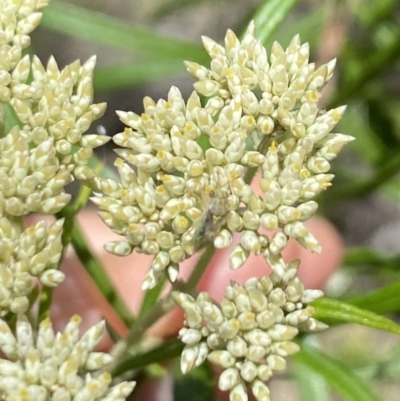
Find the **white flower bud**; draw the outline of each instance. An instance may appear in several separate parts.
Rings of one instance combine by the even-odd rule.
[[[132,247],[128,242],[124,241],[110,241],[112,242],[107,242],[104,247],[106,251],[115,254],[119,256],[125,256],[129,255],[132,251]]]
[[[272,340],[277,341],[292,340],[298,333],[298,329],[295,327],[293,327],[281,324],[275,324],[272,328],[268,330],[268,333],[272,339]]]
[[[270,391],[267,385],[259,380],[255,380],[251,386],[253,394],[257,401],[270,401]]]
[[[273,370],[281,371],[285,369],[286,367],[286,361],[284,358],[277,355],[269,355],[266,359],[268,366]]]
[[[234,366],[236,359],[229,351],[217,350],[218,351],[213,351],[209,354],[207,358],[210,362],[218,365],[226,369],[227,368]]]
[[[225,370],[224,370],[220,376],[218,382],[218,388],[223,391],[229,390],[233,388],[239,381],[239,373],[237,369],[235,368],[229,368]],[[234,399],[238,399],[240,398],[236,398]]]
[[[239,245],[237,245],[232,252],[229,259],[229,265],[231,269],[235,270],[241,267],[246,261],[249,255],[249,251],[248,251],[243,247]]]
[[[181,329],[180,333],[180,338],[182,342],[188,345],[195,345],[200,342],[200,341],[202,337],[200,331],[199,331],[195,329]]]
[[[266,355],[266,351],[265,348],[259,345],[251,345],[248,347],[247,356],[248,360],[259,363],[265,356]]]
[[[233,238],[232,233],[228,230],[224,229],[215,237],[214,241],[214,245],[216,249],[221,249],[229,247],[232,242]]]
[[[240,324],[238,320],[234,319],[231,319],[225,322],[219,327],[218,332],[221,337],[228,340],[234,338],[237,334],[240,329]]]
[[[247,345],[246,341],[239,336],[236,336],[236,337],[229,341],[228,340],[227,346],[227,350],[234,356],[239,358],[244,357],[247,353]]]
[[[180,365],[182,373],[184,374],[188,372],[194,368],[200,365],[204,361],[207,356],[207,354],[204,355],[204,360],[202,357],[199,361],[198,357],[200,356],[200,344],[192,346],[186,346],[181,355],[181,361]]]

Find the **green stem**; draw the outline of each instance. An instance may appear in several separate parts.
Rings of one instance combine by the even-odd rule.
[[[150,327],[165,314],[172,310],[175,305],[171,295],[173,291],[180,291],[188,293],[194,289],[203,275],[209,263],[215,252],[214,246],[210,244],[203,253],[194,268],[186,283],[178,282],[174,283],[173,287],[169,293],[164,297],[143,316],[139,318],[131,328],[127,336],[115,345],[112,351],[114,358],[113,362],[107,366],[107,370],[113,373],[113,376],[119,372],[124,371],[123,367],[126,362],[126,354],[130,347],[140,340],[149,327]]]
[[[177,357],[180,355],[184,347],[184,345],[179,339],[175,338],[173,339],[169,339],[163,342],[155,347],[151,349],[138,354],[132,355],[126,358],[117,366],[113,372],[112,376],[116,377],[120,376],[129,371],[136,369],[142,368],[151,364],[158,363]]]
[[[110,279],[103,265],[97,257],[91,252],[84,236],[80,228],[74,225],[71,232],[71,243],[80,261],[103,295],[126,325],[131,326],[133,322],[132,316],[122,299],[117,295],[118,293],[112,284]]]
[[[62,243],[64,248],[70,244],[71,240],[72,231],[74,227],[74,221],[76,216],[86,205],[89,199],[91,193],[91,189],[84,185],[81,185],[78,195],[73,203],[65,207],[62,211],[57,214],[57,218],[64,218],[63,232],[62,237]]]
[[[191,289],[195,288],[206,270],[211,260],[215,253],[215,247],[211,243],[203,252],[200,258],[197,262],[190,276],[187,281],[187,288]]]
[[[38,323],[42,321],[46,318],[50,316],[50,310],[53,297],[53,292],[54,288],[48,287],[43,287],[40,293],[39,304],[38,320],[37,324]]]
[[[78,195],[73,203],[66,206],[63,210],[56,214],[57,219],[64,218],[63,230],[61,240],[63,248],[62,249],[62,253],[58,267],[59,270],[64,259],[65,252],[71,241],[71,236],[74,225],[74,221],[75,217],[83,207],[87,204],[91,191],[87,186],[81,186]],[[41,321],[50,315],[50,309],[53,297],[54,288],[44,287],[42,290],[40,295],[38,321]]]
[[[166,313],[172,310],[175,304],[170,293],[163,298],[145,315],[134,323],[126,337],[116,344],[110,353],[114,356],[113,362],[107,366],[107,371],[110,371],[113,375],[118,370],[121,363],[125,360],[128,351],[134,343],[139,342],[145,332]]]

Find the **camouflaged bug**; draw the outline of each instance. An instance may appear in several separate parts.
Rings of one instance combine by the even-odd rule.
[[[219,166],[213,168],[212,177],[213,185],[207,186],[205,190],[206,196],[202,196],[202,207],[204,211],[203,215],[199,222],[194,235],[195,240],[194,245],[195,251],[200,250],[214,240],[216,236],[220,231],[230,210],[228,200],[229,196],[233,194],[233,189],[224,169]]]

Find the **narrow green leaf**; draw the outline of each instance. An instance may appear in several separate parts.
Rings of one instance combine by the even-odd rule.
[[[154,29],[147,29],[143,27],[138,27],[113,17],[97,12],[78,7],[64,2],[54,1],[49,6],[44,13],[41,26],[82,40],[86,40],[131,52],[137,51],[145,52],[158,60],[185,59],[201,62],[208,59],[206,52],[200,44],[196,44],[185,41],[172,38],[154,32]]]
[[[184,345],[180,340],[176,339],[166,341],[154,348],[150,350],[140,354],[136,354],[132,356],[129,356],[120,363],[118,365],[113,372],[113,377],[117,377],[129,371],[147,366],[154,363],[160,363],[169,359],[176,357],[180,355],[183,349]]]
[[[363,381],[359,378],[349,369],[338,361],[325,354],[320,352],[315,349],[306,346],[302,344],[300,352],[293,356],[294,360],[306,366],[311,369],[317,374],[321,375],[346,401],[380,401],[380,399],[375,395],[372,392]]]
[[[85,237],[79,227],[75,224],[72,228],[71,233],[71,243],[80,261],[99,289],[106,299],[114,309],[127,326],[131,326],[133,322],[133,319],[131,314],[127,308],[124,302],[113,285],[104,267],[101,262],[91,251]]]
[[[185,68],[181,60],[166,60],[162,62],[151,60],[146,62],[134,63],[127,65],[121,65],[105,67],[100,67],[95,69],[94,78],[94,88],[95,92],[100,91],[112,91],[124,89],[148,82],[152,82],[174,76],[179,76],[185,73]]]
[[[37,286],[35,286],[31,292],[27,295],[29,302],[31,312],[35,309],[32,307],[39,299],[39,303],[41,301],[41,297],[42,291],[43,290],[48,287],[44,287],[41,289]],[[41,317],[40,311],[40,307],[39,305],[39,310],[38,317],[36,321],[37,325],[43,320],[42,317],[45,318],[50,314],[46,312],[50,312],[49,310],[45,312],[42,310],[43,314]],[[5,319],[8,323],[10,322],[8,318]],[[10,312],[10,314],[15,316],[14,314]]]
[[[73,202],[64,207],[60,212],[56,214],[57,219],[64,218],[63,232],[62,237],[62,244],[64,249],[70,244],[71,240],[72,231],[74,227],[75,223],[75,217],[79,212],[87,203],[89,199],[92,190],[84,185],[80,185],[79,191],[77,196]]]
[[[364,309],[358,307],[348,303],[332,299],[325,298],[321,298],[311,303],[315,308],[315,314],[312,316],[319,320],[330,320],[355,323],[366,326],[394,333],[400,336],[400,326],[393,321],[385,317]]]
[[[323,377],[304,364],[294,362],[294,373],[299,391],[300,399],[302,401],[331,401],[331,398],[328,384],[323,378]]]
[[[387,313],[400,311],[400,281],[399,281],[378,289],[367,294],[355,297],[346,301],[354,305],[366,309],[379,314],[383,314]]]
[[[172,0],[168,1],[158,2],[158,6],[152,14],[153,19],[157,19],[164,16],[187,7],[192,7],[202,3],[210,2],[214,3],[219,0]]]
[[[256,12],[253,17],[257,31],[257,35],[263,44],[269,43],[272,37],[275,32],[279,27],[282,22],[286,17],[299,0],[267,0],[269,1],[264,1],[264,3]]]

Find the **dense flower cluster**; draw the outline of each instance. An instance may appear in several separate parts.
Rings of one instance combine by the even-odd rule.
[[[0,101],[9,101],[11,97],[11,90],[9,86],[12,79],[10,71],[14,69],[21,59],[22,55],[22,50],[26,48],[30,45],[31,41],[29,34],[39,25],[42,15],[41,10],[47,6],[50,0],[0,0],[0,7],[1,20],[0,31],[0,64],[1,68],[0,85]]]
[[[11,103],[19,119],[24,125],[24,130],[36,146],[48,142],[48,148],[52,148],[60,161],[61,167],[74,172],[75,176],[83,180],[88,180],[93,178],[95,174],[86,165],[93,154],[93,148],[100,146],[109,141],[110,137],[93,134],[83,135],[89,128],[92,122],[102,116],[106,108],[106,103],[93,104],[93,74],[96,58],[92,58],[82,65],[77,60],[60,71],[54,58],[50,58],[46,68],[42,64],[38,57],[33,56],[32,62],[28,56],[24,56],[13,71],[11,87],[12,93]],[[62,179],[59,178],[57,185],[61,186]],[[27,83],[31,73],[34,78]]]
[[[144,100],[144,113],[140,116],[132,112],[117,112],[120,118],[128,127],[113,140],[123,148],[115,151],[121,158],[116,161],[122,181],[102,180],[98,185],[102,190],[92,199],[102,210],[101,217],[110,228],[127,238],[127,242],[119,241],[107,244],[106,249],[120,255],[127,255],[134,250],[155,256],[152,266],[144,282],[144,288],[152,288],[166,273],[172,282],[177,278],[179,264],[208,242],[213,242],[216,248],[226,248],[233,242],[233,232],[240,232],[240,242],[234,250],[230,259],[230,266],[235,269],[243,265],[250,253],[262,254],[278,275],[284,276],[284,264],[280,255],[289,237],[293,237],[309,250],[318,252],[320,248],[316,240],[303,224],[318,209],[314,198],[329,185],[334,175],[328,173],[331,161],[352,137],[330,133],[343,114],[345,106],[326,112],[317,108],[320,91],[331,77],[335,61],[317,68],[309,60],[308,44],[301,45],[297,35],[285,51],[275,42],[269,58],[260,41],[255,38],[254,23],[250,25],[241,43],[231,30],[226,35],[225,48],[208,38],[203,39],[204,45],[212,60],[210,69],[193,62],[186,63],[188,69],[197,80],[194,91],[186,103],[177,88],[172,87],[166,100],[155,102],[147,96]],[[246,169],[255,167],[261,171],[261,178],[258,191],[251,188],[243,179]],[[265,230],[280,230],[270,238],[265,235]],[[199,94],[208,98],[203,108]],[[133,170],[127,163],[135,165]]]
[[[25,312],[29,306],[28,296],[34,287],[33,277],[37,277],[43,285],[55,286],[63,280],[64,275],[56,270],[62,252],[61,239],[62,221],[58,222],[47,229],[44,221],[22,233],[22,217],[32,212],[55,214],[70,202],[71,195],[65,192],[65,188],[76,176],[89,184],[94,183],[94,172],[86,165],[93,153],[93,148],[104,144],[109,138],[97,135],[83,135],[94,119],[98,118],[105,112],[105,103],[93,104],[93,73],[95,57],[82,65],[77,61],[60,71],[53,57],[45,68],[35,55],[31,60],[29,55],[22,57],[22,52],[30,43],[29,34],[38,26],[42,15],[41,10],[48,4],[49,0],[0,0],[1,17],[0,38],[0,101],[0,113],[2,120],[0,136],[0,250],[0,268],[3,273],[0,280],[0,306],[1,314],[9,312],[18,313]],[[15,125],[8,130],[11,120]],[[12,111],[5,101],[12,106]]]
[[[67,400],[84,401],[119,401],[125,399],[134,388],[135,382],[122,382],[115,385],[111,385],[111,375],[107,372],[97,374],[99,370],[109,363],[112,359],[111,355],[99,352],[93,352],[93,348],[99,343],[104,331],[104,322],[99,323],[88,330],[83,336],[79,339],[79,326],[81,319],[77,315],[71,318],[64,331],[56,334],[53,329],[49,319],[42,321],[36,335],[31,325],[25,315],[18,315],[15,336],[10,328],[4,321],[0,319],[0,349],[8,360],[0,359],[0,398],[9,401],[63,401]]]
[[[58,270],[58,266],[62,250],[61,238],[63,221],[59,220],[48,227],[44,221],[40,221],[35,225],[27,228],[21,233],[11,221],[5,217],[0,217],[0,316],[5,316],[8,312],[17,313],[26,312],[30,306],[29,295],[34,287],[36,277],[44,286],[55,287],[64,280],[64,273]]]
[[[34,212],[46,214],[52,214],[61,210],[70,200],[71,196],[64,191],[64,187],[73,180],[71,173],[73,166],[61,165],[53,145],[54,141],[49,138],[35,145],[28,131],[15,127],[5,137],[0,139],[0,215],[21,216]]]
[[[63,221],[59,220],[49,226],[43,221],[23,230],[22,218],[32,212],[55,214],[71,201],[64,187],[76,178],[95,190],[93,201],[101,209],[100,216],[109,227],[126,239],[105,244],[107,250],[121,256],[135,251],[153,255],[153,262],[143,284],[144,289],[152,288],[166,276],[173,283],[179,275],[179,264],[210,243],[217,248],[226,248],[233,243],[234,232],[241,235],[230,257],[230,268],[242,267],[251,253],[262,256],[273,269],[270,276],[230,285],[220,305],[203,292],[195,298],[185,293],[172,293],[176,302],[185,312],[185,326],[179,333],[185,345],[181,360],[182,371],[187,372],[207,359],[223,368],[218,388],[230,391],[232,401],[247,401],[247,384],[258,400],[269,400],[269,389],[265,383],[275,370],[285,369],[285,357],[299,351],[293,338],[301,331],[318,331],[326,327],[312,317],[314,310],[308,304],[323,294],[317,290],[306,290],[297,275],[299,261],[285,262],[281,255],[290,237],[294,238],[309,251],[320,252],[320,245],[302,223],[315,213],[318,205],[313,199],[331,183],[330,162],[353,137],[331,132],[342,116],[345,106],[328,111],[317,108],[320,92],[332,75],[335,60],[318,68],[309,61],[309,47],[296,36],[286,50],[275,42],[269,56],[256,36],[252,22],[241,42],[231,30],[225,36],[225,48],[207,37],[202,40],[211,59],[210,68],[186,61],[186,67],[197,81],[187,102],[175,86],[170,89],[167,100],[144,99],[144,114],[118,111],[119,118],[128,127],[114,137],[120,181],[98,177],[88,166],[94,148],[105,144],[109,137],[85,134],[92,123],[105,112],[105,103],[93,104],[93,73],[95,57],[82,64],[77,61],[60,70],[53,57],[45,67],[37,57],[22,56],[22,50],[30,44],[29,34],[40,23],[41,11],[50,0],[0,0],[0,116],[2,121],[15,119],[15,126],[1,124],[0,134],[0,316],[7,319],[9,313],[17,315],[16,328],[0,318],[0,398],[9,401],[121,401],[131,393],[135,383],[124,382],[114,385],[106,367],[112,360],[111,355],[92,351],[102,336],[104,323],[96,324],[79,339],[79,316],[72,317],[63,333],[55,334],[49,319],[42,321],[36,333],[25,314],[31,305],[35,284],[56,287],[65,277],[57,268],[63,251],[61,238]],[[244,178],[251,169],[259,170],[258,187],[249,185]]]
[[[0,40],[0,100],[11,104],[20,122],[20,126],[14,126],[10,132],[1,132],[0,147],[0,208],[2,212],[14,216],[19,216],[34,212],[53,214],[61,210],[70,201],[70,195],[64,192],[64,187],[76,177],[91,183],[95,174],[86,165],[93,153],[92,149],[107,142],[109,137],[97,135],[82,135],[88,129],[93,120],[99,118],[105,111],[105,103],[93,104],[93,71],[95,64],[95,58],[91,59],[82,66],[78,60],[60,71],[54,59],[51,58],[46,69],[35,55],[31,61],[29,54],[22,58],[22,50],[31,44],[29,35],[39,24],[42,16],[41,9],[48,5],[49,0],[0,0],[1,17]],[[1,104],[1,114],[4,119],[5,105]]]
[[[63,249],[61,238],[64,220],[59,220],[48,226],[43,220],[23,230],[22,217],[32,212],[51,214],[59,212],[70,200],[71,196],[65,192],[65,186],[76,177],[89,184],[93,183],[94,172],[86,166],[93,153],[92,149],[107,142],[109,138],[97,135],[83,135],[94,119],[98,118],[105,112],[105,103],[93,104],[93,73],[95,57],[82,65],[77,61],[60,71],[53,57],[45,68],[37,57],[22,56],[22,50],[30,45],[29,33],[35,29],[41,20],[41,9],[48,5],[49,0],[0,0],[0,102],[1,127],[0,138],[0,316],[7,320],[0,320],[0,399],[10,401],[96,401],[121,401],[132,392],[135,382],[123,382],[113,385],[111,375],[103,368],[112,361],[111,355],[93,351],[104,333],[104,322],[95,325],[79,339],[80,318],[76,316],[71,319],[64,332],[55,334],[49,319],[42,321],[37,332],[25,315],[35,298],[32,292],[39,282],[42,286],[55,287],[63,281],[65,275],[58,269]],[[15,322],[9,313],[18,315],[14,334]],[[11,120],[16,125],[8,130]],[[10,327],[8,321],[14,322]]]
[[[299,351],[298,345],[292,341],[299,331],[319,331],[327,326],[311,318],[314,308],[304,305],[323,295],[319,290],[305,290],[302,282],[297,276],[284,285],[275,282],[268,276],[259,279],[253,278],[246,281],[243,285],[233,284],[226,289],[224,298],[220,305],[216,304],[207,293],[200,293],[196,299],[184,293],[174,293],[175,299],[185,313],[185,327],[180,330],[180,337],[185,346],[181,356],[181,369],[185,373],[199,365],[206,359],[224,369],[219,379],[219,388],[231,392],[230,400],[247,400],[246,384],[249,384],[256,399],[262,401],[269,400],[269,390],[265,382],[272,376],[273,372],[283,370],[286,365],[285,357]]]

